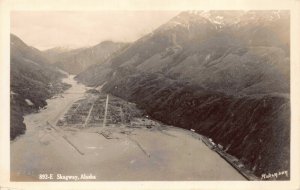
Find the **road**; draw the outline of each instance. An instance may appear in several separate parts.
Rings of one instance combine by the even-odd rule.
[[[89,127],[81,129],[71,128],[66,129],[57,127],[54,125],[63,115],[74,102],[84,97],[85,87],[76,83],[71,76],[65,81],[73,85],[64,95],[64,98],[60,97],[55,99],[48,100],[48,105],[46,109],[36,113],[25,116],[25,121],[27,128],[26,134],[11,142],[11,180],[16,181],[34,181],[39,180],[39,174],[45,174],[79,176],[83,174],[95,176],[97,181],[128,180],[231,180],[245,180],[242,176],[216,153],[208,148],[200,139],[199,141],[200,136],[192,132],[174,127],[169,126],[161,130],[154,127],[150,129],[146,128],[129,128],[124,125],[115,126],[93,127]],[[55,178],[51,180],[60,180]]]

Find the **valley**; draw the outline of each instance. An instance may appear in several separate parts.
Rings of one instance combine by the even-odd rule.
[[[106,123],[103,123],[107,95],[100,91],[90,89],[74,81],[72,76],[63,81],[73,86],[60,96],[47,100],[47,107],[38,113],[33,113],[25,116],[25,123],[27,127],[27,132],[11,142],[11,181],[46,181],[50,179],[39,179],[40,174],[64,175],[62,176],[89,174],[96,176],[96,180],[104,181],[119,180],[123,181],[130,180],[227,180],[246,180],[243,176],[201,141],[201,136],[193,132],[167,125],[151,119],[146,113],[136,108],[135,104],[127,102],[109,94]],[[54,182],[62,179],[53,178]],[[86,178],[80,180],[94,180]]]
[[[41,180],[38,175],[69,176],[74,180],[90,174],[92,180],[106,181],[119,180],[282,180],[289,180],[291,171],[290,160],[291,113],[290,86],[290,13],[284,10],[230,11],[183,11],[155,29],[130,43],[103,41],[94,46],[75,49],[67,49],[56,47],[42,51],[27,45],[15,35],[11,34],[11,178],[16,181]],[[286,175],[271,176],[279,172]]]

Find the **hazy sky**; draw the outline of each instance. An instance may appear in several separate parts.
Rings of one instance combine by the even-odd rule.
[[[11,13],[11,32],[21,38],[24,42],[41,50],[59,46],[74,48],[94,45],[106,40],[129,42],[134,41],[156,28],[178,14],[178,11],[89,11],[85,12],[77,11],[16,11]]]

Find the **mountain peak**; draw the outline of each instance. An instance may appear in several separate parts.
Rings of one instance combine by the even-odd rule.
[[[230,26],[235,25],[237,26],[241,24],[242,25],[249,23],[254,23],[264,22],[275,21],[279,19],[286,18],[289,16],[288,11],[281,11],[277,10],[269,11],[265,11],[261,10],[257,11],[250,11],[242,10],[244,11],[236,10],[229,11],[209,10],[200,11],[196,10],[190,11],[184,11],[180,13],[169,21],[167,24],[163,25],[165,28],[163,29],[169,29],[174,27],[178,27],[178,26],[187,28],[193,24],[204,24],[202,23],[211,24],[218,27],[215,28],[222,28],[225,26]]]
[[[57,46],[59,47],[55,47],[48,49],[47,49],[42,52],[59,52],[60,53],[70,51],[73,49],[67,46]]]

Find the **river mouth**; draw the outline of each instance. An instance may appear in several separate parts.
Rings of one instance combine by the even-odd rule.
[[[47,101],[47,108],[35,113],[24,116],[27,129],[26,133],[11,143],[11,181],[107,181],[174,180],[246,180],[242,176],[216,153],[208,148],[201,140],[201,136],[189,131],[165,125],[159,122],[152,120],[134,105],[119,98],[108,95],[101,92],[96,93],[86,92],[91,89],[75,81],[74,76],[70,76],[63,81],[73,86],[63,93]]]

